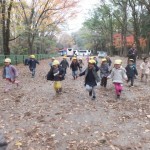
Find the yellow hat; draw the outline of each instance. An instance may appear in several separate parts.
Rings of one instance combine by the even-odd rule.
[[[10,58],[6,58],[4,61],[4,62],[9,63],[11,63],[11,59]]]
[[[74,57],[73,56],[72,60],[76,60],[78,58]]]
[[[58,60],[54,60],[52,64],[52,66],[57,65],[59,65],[59,61]]]
[[[64,56],[62,57],[65,59],[68,57]]]
[[[35,55],[30,55],[31,58],[35,58]]]
[[[107,61],[105,57],[104,59],[103,57],[102,62]]]
[[[92,59],[90,60],[89,61],[90,64],[95,64],[96,62],[96,61]]]
[[[92,57],[91,55],[90,59],[94,59],[93,55]]]
[[[114,64],[119,64],[119,66],[122,62],[122,60],[118,59],[119,60],[115,60]]]

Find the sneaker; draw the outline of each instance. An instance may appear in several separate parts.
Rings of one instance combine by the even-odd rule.
[[[92,100],[95,100],[96,98],[96,96],[94,96],[93,95]]]
[[[117,99],[120,99],[120,95],[117,95]]]
[[[135,87],[132,85],[128,86],[131,87]]]
[[[92,96],[92,91],[90,91],[89,94],[89,96]]]
[[[19,81],[15,81],[17,87],[19,87]]]

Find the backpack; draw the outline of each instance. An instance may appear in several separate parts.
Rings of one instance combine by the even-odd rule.
[[[53,70],[52,69],[47,73],[46,78],[48,80],[54,81],[52,80],[54,80]]]

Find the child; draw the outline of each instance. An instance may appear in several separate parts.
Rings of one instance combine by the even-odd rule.
[[[120,97],[122,90],[123,79],[127,80],[127,77],[125,69],[121,66],[122,62],[122,60],[115,60],[114,67],[112,70],[111,74],[107,77],[110,78],[112,78],[113,83],[115,87],[117,98],[121,98]]]
[[[145,75],[146,79],[146,84],[148,80],[148,76],[150,73],[150,62],[149,64],[148,59],[146,56],[143,60],[143,61],[140,66],[142,72],[141,77],[141,81],[143,81],[143,78]]]
[[[93,59],[95,60],[96,64],[97,65],[98,65],[98,61],[96,56],[94,56]]]
[[[106,56],[107,63],[109,67],[109,71],[111,74],[111,66],[112,62],[109,56]]]
[[[86,59],[87,63],[88,63],[90,59],[89,55],[87,55]]]
[[[101,82],[101,86],[102,86],[106,88],[107,84],[107,78],[109,74],[109,67],[107,63],[107,60],[104,58],[103,57],[102,62],[100,68],[100,72]]]
[[[16,69],[12,64],[11,66],[11,59],[10,58],[6,58],[4,61],[5,65],[3,71],[3,77],[6,81],[6,86],[4,92],[8,92],[11,88],[12,84],[14,84],[14,82],[17,86],[18,88],[19,82],[20,81],[16,81],[16,77],[18,76],[18,73]]]
[[[61,61],[60,65],[64,70],[66,75],[67,68],[69,67],[69,62],[68,64],[67,58],[68,57],[64,56],[62,61]]]
[[[72,62],[70,66],[70,67],[72,70],[72,75],[75,81],[75,79],[77,79],[78,74],[79,64],[76,57],[74,57],[72,58]]]
[[[79,70],[81,74],[83,68],[84,62],[83,64],[82,58],[79,58]]]
[[[100,68],[96,67],[95,62],[96,64],[95,60],[89,60],[88,65],[88,67],[84,72],[80,73],[79,77],[80,76],[85,75],[85,86],[87,91],[89,91],[89,96],[92,96],[92,100],[95,100],[96,97],[95,88],[98,82],[100,82],[100,79],[97,73],[97,72],[99,69]]]
[[[64,80],[65,73],[63,69],[60,67],[59,62],[58,60],[54,60],[52,66],[52,67],[49,72],[47,76],[47,80],[55,81],[54,82],[54,89],[56,92],[56,94],[61,94],[62,90],[62,86],[60,81]]]
[[[49,64],[50,67],[52,67],[52,64],[55,59],[55,57],[53,57],[52,56],[51,61]]]
[[[33,77],[34,79],[35,75],[36,64],[40,64],[39,63],[35,58],[35,55],[31,55],[30,58],[30,60],[28,62],[29,68],[32,73],[32,79]]]
[[[135,75],[139,75],[138,74],[137,70],[134,64],[134,60],[133,59],[129,59],[129,63],[126,67],[125,70],[126,68],[126,75],[127,73],[128,81],[127,82],[131,81],[131,83],[130,87],[133,87]]]

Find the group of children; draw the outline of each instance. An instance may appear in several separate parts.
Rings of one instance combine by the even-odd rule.
[[[65,76],[67,72],[67,68],[73,69],[72,70],[72,75],[74,80],[78,78],[78,76],[85,76],[85,87],[89,94],[92,98],[93,101],[96,97],[95,89],[98,84],[106,88],[107,84],[107,79],[111,78],[115,88],[117,98],[121,98],[120,97],[122,90],[123,79],[127,81],[125,82],[131,82],[130,86],[132,87],[134,84],[134,80],[136,75],[138,75],[137,69],[133,59],[129,59],[128,62],[127,66],[124,68],[122,65],[122,60],[118,59],[114,61],[114,65],[112,68],[111,65],[112,63],[110,58],[109,57],[101,59],[101,63],[99,67],[98,65],[98,61],[94,58],[96,57],[90,57],[88,61],[88,65],[86,69],[84,70],[83,71],[84,64],[82,60],[82,58],[77,59],[77,57],[72,57],[70,67],[66,56],[64,56],[62,61],[60,62],[53,57],[51,63],[49,64],[51,69],[50,70],[47,75],[47,80],[55,81],[54,82],[54,88],[57,94],[59,94],[62,92],[62,88],[61,81],[65,79]],[[5,92],[9,91],[11,89],[11,85],[12,83],[16,83],[18,87],[19,81],[15,80],[18,75],[16,68],[12,65],[11,64],[11,59],[7,58],[6,58],[4,62],[5,64],[3,71],[3,77],[6,81],[7,83],[5,88]],[[140,66],[142,74],[141,75],[141,80],[142,82],[145,75],[146,81],[147,84],[149,73],[150,75],[150,64],[148,60],[148,58],[144,58],[143,61]],[[29,60],[28,62],[29,68],[32,74],[32,77],[36,76],[35,75],[36,64],[40,63],[36,60],[34,55],[31,55]],[[79,69],[80,73],[77,73]]]
[[[100,66],[98,66],[97,59],[94,58],[96,57],[90,57],[88,61],[88,65],[86,69],[84,70],[83,71],[83,66],[84,64],[81,58],[77,59],[77,57],[72,57],[70,67],[71,70],[72,68],[72,75],[74,80],[77,79],[78,76],[85,76],[85,87],[88,92],[89,92],[89,96],[91,96],[93,101],[96,97],[96,95],[95,90],[96,86],[100,84],[101,86],[106,88],[108,79],[111,78],[115,88],[116,96],[119,99],[122,91],[124,79],[128,84],[130,81],[130,87],[133,87],[134,85],[134,80],[138,74],[136,67],[136,66],[133,59],[129,59],[128,62],[127,66],[124,68],[122,65],[122,60],[118,59],[114,61],[114,65],[115,66],[111,67],[112,62],[110,58],[111,57],[108,57],[101,59],[101,63]],[[142,81],[144,76],[146,77],[146,81],[147,83],[149,72],[150,74],[150,63],[148,62],[148,58],[144,58],[142,64],[140,65],[141,71],[142,69],[141,81]],[[65,59],[67,65],[63,66],[61,61],[59,66],[65,71],[64,76],[66,73],[66,68],[69,67],[69,64],[65,57],[64,56],[62,62]],[[80,71],[80,73],[77,72]]]

